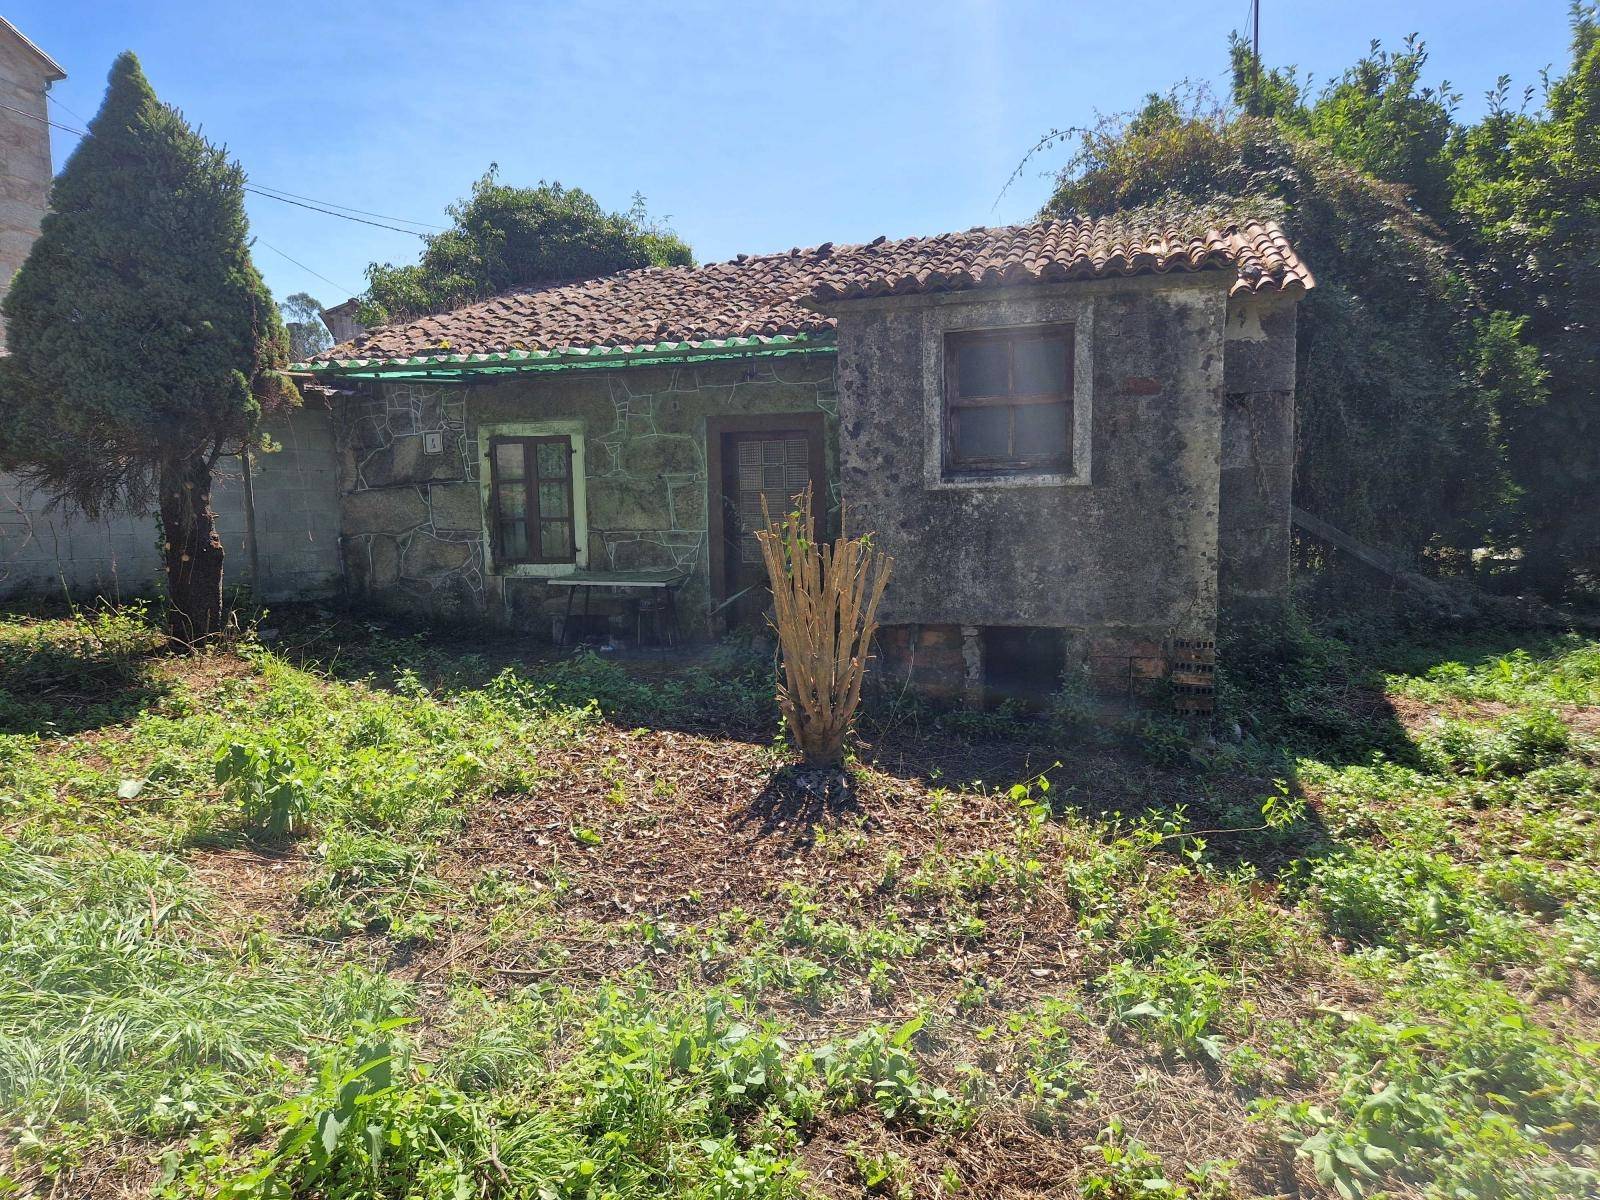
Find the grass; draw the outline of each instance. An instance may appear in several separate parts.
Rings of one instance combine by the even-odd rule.
[[[1489,631],[1447,639],[1366,620],[1295,627],[1233,653],[1212,739],[1151,714],[1099,719],[1076,691],[1041,717],[949,715],[900,703],[869,714],[851,793],[824,802],[789,787],[763,657],[730,645],[682,669],[629,667],[595,656],[524,660],[515,642],[455,639],[309,611],[274,616],[274,636],[178,660],[138,608],[63,619],[0,619],[0,1120],[8,1132],[0,1195],[374,1198],[1090,1195],[1577,1197],[1600,1183],[1600,642]]]

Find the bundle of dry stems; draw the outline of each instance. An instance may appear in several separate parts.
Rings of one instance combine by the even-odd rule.
[[[893,567],[893,558],[872,550],[869,538],[838,537],[831,546],[818,542],[812,492],[809,486],[792,511],[774,521],[763,496],[762,510],[766,528],[756,533],[771,584],[774,602],[774,619],[783,659],[783,677],[778,690],[779,708],[808,768],[836,768],[842,763],[845,740],[857,708],[876,623],[876,611]]]

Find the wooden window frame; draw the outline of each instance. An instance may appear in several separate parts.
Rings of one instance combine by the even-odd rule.
[[[576,524],[575,452],[571,435],[567,434],[491,436],[489,452],[490,485],[489,492],[491,528],[495,563],[507,565],[577,564]],[[513,487],[520,483],[524,492],[527,556],[509,557],[504,546],[499,498],[502,488]],[[538,466],[538,445],[560,443],[565,449],[567,467],[565,477],[541,477]],[[542,483],[563,484],[566,491],[566,516],[545,518],[539,506],[539,488]],[[518,444],[523,451],[523,476],[521,480],[502,481],[499,477],[499,447]],[[544,524],[563,523],[567,526],[567,551],[562,557],[542,555]]]
[[[945,398],[943,416],[944,446],[944,469],[947,474],[1004,474],[1051,471],[1070,472],[1073,468],[1075,432],[1075,325],[1069,322],[945,332]],[[1060,338],[1064,344],[1063,391],[1037,394],[1013,394],[1015,374],[1015,347],[1019,342]],[[1065,405],[1066,446],[1061,454],[1026,456],[1015,454],[1015,410],[1029,405]],[[1002,342],[1007,346],[1007,394],[962,397],[959,387],[959,359],[964,347]],[[1007,433],[1012,452],[1004,456],[964,456],[960,453],[959,414],[964,409],[1003,407],[1011,410]]]

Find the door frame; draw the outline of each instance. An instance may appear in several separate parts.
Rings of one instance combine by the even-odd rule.
[[[706,418],[708,544],[711,600],[714,606],[729,599],[726,552],[726,525],[723,500],[723,443],[726,433],[804,433],[808,440],[810,476],[813,486],[813,499],[820,534],[828,537],[828,503],[825,446],[825,415],[819,410],[808,412],[748,414],[712,416]],[[718,614],[718,621],[725,620],[725,614]]]

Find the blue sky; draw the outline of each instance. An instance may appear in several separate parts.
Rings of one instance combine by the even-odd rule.
[[[111,59],[126,47],[138,53],[157,92],[241,160],[254,182],[407,220],[442,223],[444,207],[493,161],[511,183],[550,179],[587,188],[609,207],[626,208],[637,190],[707,261],[828,241],[853,242],[1027,219],[1050,192],[1041,159],[995,204],[1014,166],[1042,132],[1127,108],[1184,77],[1223,87],[1228,30],[1245,27],[1249,0],[1069,0],[771,1],[759,4],[608,2],[329,2],[7,0],[4,14],[60,62],[71,77],[54,87],[53,119],[79,128],[97,109]],[[1263,0],[1263,54],[1269,64],[1296,63],[1324,80],[1352,62],[1374,37],[1392,45],[1420,30],[1432,51],[1432,79],[1451,81],[1471,115],[1500,72],[1526,84],[1567,61],[1566,0]],[[361,288],[369,261],[413,261],[418,239],[250,196],[256,261],[278,296],[305,289],[330,304]],[[77,139],[53,132],[58,168]]]

